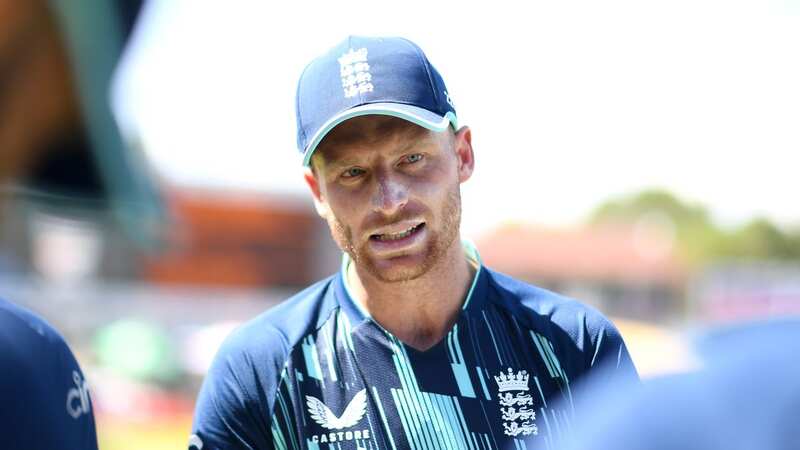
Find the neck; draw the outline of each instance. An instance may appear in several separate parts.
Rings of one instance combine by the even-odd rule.
[[[346,275],[353,299],[361,305],[377,323],[408,345],[419,350],[426,350],[441,340],[449,331],[457,320],[475,273],[476,269],[467,259],[459,239],[456,239],[447,252],[427,273],[413,280],[387,283],[377,279],[355,264],[350,264]]]

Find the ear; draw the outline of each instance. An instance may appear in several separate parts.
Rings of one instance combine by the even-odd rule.
[[[315,173],[310,168],[306,168],[304,172],[304,179],[306,183],[311,191],[316,211],[322,218],[327,219],[328,209],[329,211],[328,205],[322,194],[320,184]]]
[[[472,175],[474,168],[474,156],[471,138],[471,130],[465,126],[455,132],[454,142],[453,143],[458,162],[458,166],[459,182],[462,183],[468,180]]]

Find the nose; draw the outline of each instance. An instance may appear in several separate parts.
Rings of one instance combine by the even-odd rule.
[[[399,179],[388,174],[379,174],[376,178],[377,184],[372,201],[373,210],[387,216],[391,216],[397,213],[407,204],[408,198],[408,190],[406,185]]]

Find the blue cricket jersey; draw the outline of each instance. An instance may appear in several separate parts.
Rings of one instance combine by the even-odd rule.
[[[480,264],[457,322],[443,340],[424,352],[407,346],[369,317],[348,294],[343,271],[312,286],[238,328],[221,347],[199,393],[189,449],[233,449],[351,449],[424,450],[447,449],[524,449],[541,442],[557,442],[572,418],[570,384],[599,364],[614,366],[618,376],[638,381],[638,376],[621,337],[613,325],[596,310],[572,300],[493,271]],[[554,407],[559,399],[567,399],[566,406]]]
[[[41,318],[26,310],[0,299],[0,448],[19,450],[98,450],[95,426],[88,389],[83,373],[69,348],[60,334]]]

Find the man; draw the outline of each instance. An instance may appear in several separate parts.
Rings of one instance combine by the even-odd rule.
[[[328,222],[334,240],[345,253],[340,273],[316,284],[236,330],[222,346],[200,392],[190,445],[197,449],[498,449],[511,442],[523,449],[528,441],[547,440],[568,424],[571,410],[549,408],[554,399],[570,395],[570,383],[600,363],[609,363],[632,380],[638,377],[617,331],[598,311],[484,268],[475,249],[460,240],[460,184],[469,179],[475,165],[469,127],[458,128],[455,107],[441,77],[417,46],[404,39],[350,37],[310,64],[300,78],[297,94],[298,145],[307,167],[305,177],[319,214]]]
[[[47,450],[97,450],[95,424],[86,380],[72,353],[60,335],[42,319],[28,311],[0,299],[0,402],[0,449]]]

